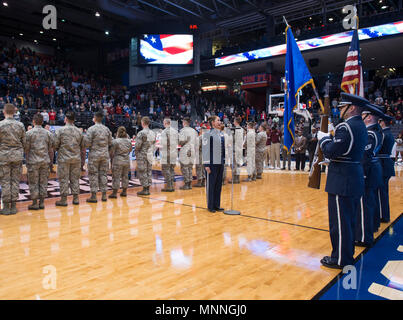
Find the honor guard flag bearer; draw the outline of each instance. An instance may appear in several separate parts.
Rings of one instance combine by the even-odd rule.
[[[295,40],[290,26],[287,23],[286,34],[286,51],[285,74],[286,84],[285,82],[286,91],[285,95],[284,120],[284,148],[289,154],[294,143],[294,135],[295,137],[293,111],[297,106],[297,94],[302,88],[309,84],[314,85],[312,77],[306,65],[301,53]]]

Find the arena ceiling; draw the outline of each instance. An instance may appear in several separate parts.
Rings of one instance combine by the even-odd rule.
[[[275,24],[283,23],[281,18],[285,16],[289,22],[313,16],[324,17],[332,15],[341,19],[341,9],[346,5],[358,1],[344,0],[193,0],[48,0],[3,0],[8,6],[0,4],[0,35],[19,38],[31,41],[36,40],[46,45],[83,46],[98,45],[110,42],[125,41],[135,34],[151,28],[160,32],[164,32],[167,26],[173,24],[185,28],[191,24],[197,24],[199,32],[207,37],[212,37],[218,34],[234,35],[266,27],[267,19],[273,19]],[[57,8],[58,16],[58,25],[57,30],[45,30],[42,34],[43,6],[51,4]],[[375,10],[379,10],[379,0],[359,0],[360,4],[370,6]],[[390,6],[400,7],[401,0],[383,0]],[[100,13],[99,17],[95,16],[96,11]]]

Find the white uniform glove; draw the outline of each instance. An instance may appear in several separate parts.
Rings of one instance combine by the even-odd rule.
[[[325,133],[321,131],[318,131],[317,135],[318,139],[318,141],[321,141],[324,137],[328,137],[329,135],[329,133]]]

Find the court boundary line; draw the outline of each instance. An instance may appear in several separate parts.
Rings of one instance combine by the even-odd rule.
[[[271,219],[247,215],[240,214],[239,216],[244,217],[262,220],[276,223],[285,224],[298,227],[310,229],[318,231],[329,232],[331,232],[329,230],[308,226],[297,224]],[[145,196],[140,196],[132,194],[132,196],[136,196],[142,198],[159,201],[175,204],[177,204],[185,206],[199,209],[208,210],[208,209],[204,207],[200,207],[195,205],[191,205],[183,203],[178,203],[173,201],[154,198],[149,197]]]
[[[373,248],[376,244],[390,229],[396,223],[400,220],[403,215],[403,211],[393,222],[391,222],[389,226],[385,228],[385,230],[375,239],[374,240],[373,246],[369,248],[368,247],[363,250],[354,260],[353,266],[354,265],[367,253]],[[321,297],[338,281],[339,281],[344,274],[342,270],[331,280],[331,281],[316,294],[310,299],[313,300],[320,300]]]

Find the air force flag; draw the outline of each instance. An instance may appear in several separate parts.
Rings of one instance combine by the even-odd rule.
[[[297,92],[310,83],[313,84],[313,80],[307,67],[293,35],[291,28],[287,25],[286,32],[286,50],[285,73],[286,84],[285,82],[286,91],[284,101],[284,147],[289,154],[294,143],[294,136],[295,136],[293,111],[297,105]]]

